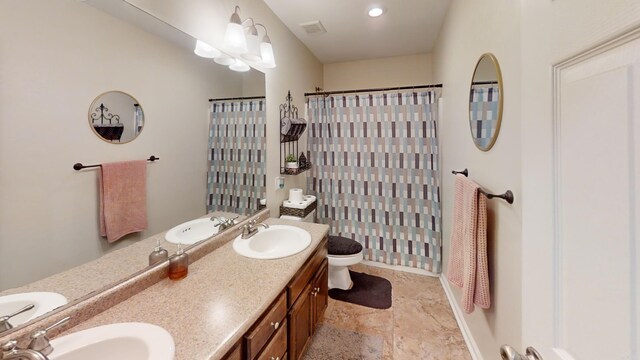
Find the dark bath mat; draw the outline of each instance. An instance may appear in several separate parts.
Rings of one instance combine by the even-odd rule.
[[[369,335],[338,328],[325,323],[321,323],[318,328],[312,339],[306,352],[302,357],[303,360],[378,360],[382,359],[383,338],[379,336]]]
[[[376,309],[387,309],[391,307],[392,303],[392,287],[390,282],[384,278],[363,273],[349,271],[353,282],[353,286],[351,290],[329,289],[329,296],[333,299],[347,302]]]

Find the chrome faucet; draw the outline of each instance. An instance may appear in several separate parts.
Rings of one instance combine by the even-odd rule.
[[[225,217],[216,217],[214,216],[209,219],[212,221],[216,221],[219,223],[218,224],[214,226],[219,227],[219,231],[222,231],[227,229],[235,225],[235,221],[239,216],[239,215],[231,219],[229,219]]]
[[[261,223],[257,224],[257,220],[253,219],[255,220],[251,220],[246,224],[242,226],[242,233],[241,238],[243,239],[247,239],[251,237],[256,234],[258,230],[257,226],[262,226],[266,229],[270,228],[267,224],[263,223]]]
[[[49,360],[47,356],[35,350],[27,349],[21,349],[17,348],[17,340],[11,340],[1,346],[3,353],[0,353],[0,359],[5,360]]]
[[[39,330],[32,334],[30,342],[27,349],[21,349],[17,347],[17,340],[11,340],[1,346],[0,360],[49,360],[47,356],[53,352],[53,348],[47,335],[47,332],[55,328],[64,324],[71,319],[70,317],[66,317],[43,330]]]
[[[0,333],[9,330],[13,328],[13,326],[9,321],[9,319],[24,312],[28,311],[34,308],[34,304],[30,304],[26,306],[15,312],[8,315],[2,316],[0,316]]]

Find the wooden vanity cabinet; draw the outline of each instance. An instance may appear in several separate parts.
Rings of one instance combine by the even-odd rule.
[[[314,280],[314,285],[313,300],[312,298],[313,306],[312,305],[313,312],[312,327],[315,331],[315,329],[320,320],[321,320],[328,305],[328,263],[326,259],[318,271],[315,279]]]
[[[290,360],[296,360],[300,358],[304,352],[316,328],[326,309],[328,301],[328,279],[327,244],[325,239],[321,243],[309,262],[292,280],[287,288],[292,305],[290,307],[288,315],[289,329],[289,350],[288,355]],[[305,285],[300,292],[298,290],[302,282]]]
[[[251,360],[257,357],[258,354],[269,346],[268,343],[275,332],[282,333],[283,328],[286,336],[286,324],[285,319],[287,312],[287,301],[286,292],[282,292],[281,294],[264,313],[261,318],[245,336],[245,343],[247,359]],[[284,350],[283,352],[274,356],[274,358],[284,354]],[[277,336],[276,334],[273,338],[274,340]],[[286,338],[285,340],[285,349],[286,347]]]
[[[221,359],[226,360],[243,360],[242,346],[242,342],[240,341]]]
[[[222,360],[298,360],[304,352],[316,328],[326,309],[328,301],[328,285],[327,238],[325,237],[320,243],[305,265],[294,276],[285,289],[244,336],[242,341],[237,344]]]

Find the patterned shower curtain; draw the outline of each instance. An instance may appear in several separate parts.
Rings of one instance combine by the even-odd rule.
[[[212,101],[211,105],[208,156],[209,163],[207,181],[207,211],[226,211],[241,214],[258,210],[259,200],[266,197],[266,124],[265,99]]]
[[[318,221],[330,225],[330,234],[351,238],[363,244],[365,259],[395,265],[414,267],[437,273],[441,272],[441,224],[439,156],[437,128],[439,89],[430,91],[371,94],[365,93],[351,95],[313,96],[307,98],[307,114],[310,126],[309,147],[312,167],[308,179],[308,189],[318,197]]]
[[[496,84],[472,84],[470,92],[470,119],[473,136],[478,144],[481,148],[486,148],[491,141],[497,125],[498,117],[499,95],[499,86]]]

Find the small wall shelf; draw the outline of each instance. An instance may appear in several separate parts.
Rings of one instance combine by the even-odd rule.
[[[289,175],[297,175],[309,169],[311,164],[307,161],[300,165],[300,154],[298,144],[299,139],[306,129],[306,121],[298,117],[298,110],[296,106],[291,104],[292,100],[290,90],[285,99],[285,103],[280,105],[280,144],[280,174]],[[295,156],[298,168],[287,168],[286,157],[291,154]]]
[[[280,173],[284,175],[297,175],[306,171],[310,169],[310,166],[307,166],[309,167],[293,169],[284,167],[281,167],[281,171]]]

